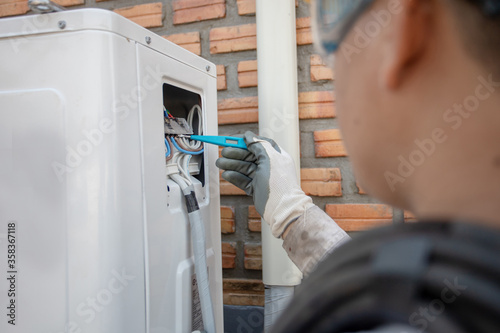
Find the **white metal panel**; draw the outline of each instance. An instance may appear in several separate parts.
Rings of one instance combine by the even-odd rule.
[[[90,8],[85,9],[71,10],[41,15],[35,15],[11,18],[2,18],[0,21],[0,38],[6,38],[13,49],[17,49],[23,45],[26,41],[26,36],[53,33],[64,33],[70,31],[88,31],[92,30],[109,32],[120,35],[148,47],[156,50],[171,58],[202,71],[206,71],[207,65],[212,65],[208,61],[194,54],[175,44],[170,42],[114,12],[102,9]],[[216,78],[216,70],[215,66],[211,66],[207,73]],[[63,30],[59,25],[59,21],[64,21],[65,25]],[[150,43],[146,43],[146,37],[150,37]]]
[[[166,180],[163,141],[163,119],[161,115],[162,83],[168,82],[201,95],[207,134],[217,135],[216,82],[215,66],[112,12],[99,10],[73,11],[0,20],[0,114],[2,125],[0,136],[0,174],[2,198],[12,196],[0,202],[0,240],[3,245],[7,221],[19,220],[20,253],[19,326],[0,326],[2,332],[87,332],[91,333],[190,332],[192,263],[185,208],[177,185]],[[217,331],[222,333],[222,272],[221,268],[218,172],[214,167],[218,152],[216,147],[208,146],[205,153],[205,186],[196,183],[196,192],[205,221],[210,285],[216,316]],[[15,143],[13,133],[37,125],[50,129],[36,137],[37,144],[29,147],[30,135]],[[26,186],[19,186],[21,171],[37,178]],[[3,279],[0,283],[0,303],[4,303],[7,285]],[[67,22],[64,31],[58,28],[59,20]],[[0,250],[0,263],[7,254],[2,246]],[[50,290],[53,300],[43,302]],[[145,36],[151,36],[151,44],[145,43]],[[25,163],[26,168],[12,168]],[[16,89],[21,95],[11,95]]]
[[[191,285],[194,272],[190,242],[189,223],[186,208],[178,185],[165,177],[164,134],[162,106],[163,98],[161,89],[143,90],[141,107],[144,155],[144,188],[146,207],[148,236],[149,276],[149,320],[151,332],[191,332]],[[139,78],[154,75],[153,81],[171,84],[201,95],[204,121],[204,133],[217,136],[216,78],[164,56],[160,53],[139,45],[138,50]],[[215,311],[217,332],[222,332],[222,270],[220,242],[220,207],[218,170],[214,166],[219,153],[216,146],[205,145],[205,187],[198,182],[195,186],[196,194],[203,217],[207,234],[207,258],[211,293]]]
[[[67,317],[67,291],[66,205],[65,200],[66,192],[64,184],[59,182],[50,167],[51,162],[64,157],[65,153],[64,140],[64,103],[57,91],[49,89],[14,91],[0,92],[0,155],[0,270],[1,274],[0,285],[2,316],[0,323],[1,332],[26,332],[35,332],[41,325],[51,332],[57,332],[65,324]],[[40,109],[40,103],[46,107]],[[13,227],[7,228],[10,223]]]
[[[47,170],[46,189],[37,194],[38,200],[53,200],[54,212],[64,212],[62,219],[54,219],[47,211],[26,205],[25,210],[33,210],[28,220],[22,220],[27,234],[35,232],[46,248],[53,246],[50,241],[53,234],[56,240],[61,231],[65,233],[66,249],[60,248],[60,258],[48,257],[20,231],[19,246],[26,254],[19,258],[19,270],[30,272],[33,261],[29,259],[40,252],[39,262],[45,274],[24,275],[19,286],[19,327],[8,326],[1,332],[57,332],[76,331],[97,333],[145,332],[144,255],[141,155],[138,106],[133,104],[133,97],[137,87],[135,43],[115,34],[97,31],[82,31],[32,36],[16,50],[5,40],[0,40],[0,91],[22,90],[28,98],[28,91],[41,89],[57,91],[65,107],[57,121],[63,121],[64,136],[55,138],[48,132],[35,138],[54,147],[55,152],[63,146],[64,153],[34,162],[21,145],[12,153],[23,155],[22,162]],[[36,304],[50,308],[50,302],[41,302],[40,293],[30,293],[29,284],[50,288],[55,299],[64,298],[66,303],[65,311],[56,306],[47,318],[39,318],[40,308],[29,305]],[[18,121],[29,123],[34,120],[28,118],[37,112],[37,119],[47,114],[47,119],[54,120],[54,103],[48,103],[46,97],[33,102],[34,109]],[[1,106],[3,112],[14,113],[24,111],[23,97]],[[20,219],[8,201],[1,201],[0,208],[6,219]],[[52,284],[51,279],[61,279],[57,269],[51,269],[55,259],[63,270],[65,283]],[[2,187],[14,194],[23,195],[23,189],[14,184],[7,187],[2,182]],[[18,330],[23,325],[31,325],[32,320],[37,324],[34,330]],[[56,197],[50,193],[62,187],[65,191],[63,196]],[[5,299],[3,278],[0,283],[2,305]],[[59,168],[55,168],[53,162],[60,163]],[[53,331],[55,321],[60,326]],[[2,247],[1,258],[6,258]],[[125,98],[132,98],[129,104]]]

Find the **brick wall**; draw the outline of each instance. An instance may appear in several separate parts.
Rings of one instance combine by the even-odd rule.
[[[217,64],[219,131],[223,136],[242,133],[247,130],[258,131],[258,114],[255,0],[54,0],[59,4],[73,8],[96,7],[113,10],[192,52]],[[305,192],[312,196],[316,204],[323,209],[348,232],[356,232],[380,225],[414,220],[413,215],[378,203],[364,193],[354,179],[335,116],[335,97],[332,91],[334,84],[334,73],[323,64],[321,58],[315,54],[312,44],[308,6],[301,0],[297,4],[297,35],[301,153],[301,168],[302,186]],[[250,198],[229,183],[221,181],[221,219],[224,278],[224,304],[243,305],[264,305],[261,265],[260,219]],[[5,0],[0,3],[0,17],[27,14],[27,0]]]

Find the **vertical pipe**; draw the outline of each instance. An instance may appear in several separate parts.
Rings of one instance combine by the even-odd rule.
[[[295,162],[297,175],[299,176],[300,164],[297,71],[296,23],[295,18],[295,0],[256,0],[257,42],[258,80],[259,120],[259,134],[273,139],[286,151],[291,155]],[[277,239],[272,236],[269,226],[263,221],[262,226],[263,269],[263,281],[267,288],[266,292],[265,325],[267,329],[279,315],[290,298],[293,294],[293,287],[301,283],[302,274],[291,261],[282,247],[282,241]]]

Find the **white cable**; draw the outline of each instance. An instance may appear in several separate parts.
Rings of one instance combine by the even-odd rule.
[[[191,184],[193,183],[192,179],[193,179],[189,169],[190,162],[192,155],[185,154],[185,156],[183,156],[183,166],[184,174]]]
[[[216,333],[215,328],[215,320],[213,307],[211,299],[206,258],[206,253],[205,232],[204,225],[201,214],[201,210],[197,209],[188,214],[191,228],[191,235],[195,265],[195,270],[200,300],[204,330],[208,333]]]
[[[206,257],[205,229],[200,210],[187,207],[191,230],[191,240],[193,251],[195,271],[197,279],[204,329],[205,333],[215,333],[215,317],[210,293]],[[194,192],[193,180],[189,170],[189,165],[192,155],[182,153],[175,151],[167,166],[173,167],[177,166],[178,172],[175,173],[171,168],[169,176],[173,181],[177,183],[186,197],[192,196],[196,207],[198,207],[197,201]],[[195,112],[197,112],[198,120],[198,130],[196,134],[203,135],[203,126],[201,109],[199,105],[194,105],[188,113],[187,122],[193,129],[194,117]],[[198,150],[201,146],[201,142],[192,140],[185,138],[177,138],[187,147],[193,150]],[[189,200],[187,200],[187,206],[189,206]]]
[[[194,105],[189,112],[187,117],[187,121],[189,125],[193,128],[194,118],[195,111],[197,113],[198,119],[198,131],[195,133],[198,135],[202,135],[203,133],[203,127],[202,114],[201,107],[198,105]],[[194,150],[199,149],[202,143],[199,141],[190,140],[190,139],[182,137],[183,138],[179,138],[185,146],[186,146]]]
[[[188,217],[190,222],[191,232],[191,239],[193,251],[195,271],[196,275],[204,328],[205,333],[216,333],[215,328],[215,317],[211,298],[210,291],[206,258],[206,248],[204,223],[199,208],[190,211],[188,206]],[[193,195],[194,191],[193,185],[187,185],[185,178],[178,174],[170,174],[169,177],[178,184],[185,196]],[[180,171],[186,167],[181,165],[185,159],[185,165],[189,166],[190,154],[188,158],[182,156],[178,157],[178,166],[181,166]],[[194,196],[195,207],[197,207],[196,197]]]
[[[177,163],[177,165],[181,174],[182,178],[185,180],[188,185],[192,185],[193,184],[189,170],[189,163],[191,156],[192,155],[184,154],[179,154],[182,155],[178,158]]]
[[[189,186],[185,181],[183,177],[182,177],[178,174],[172,174],[168,176],[172,179],[172,180],[178,184],[181,189],[187,188]]]

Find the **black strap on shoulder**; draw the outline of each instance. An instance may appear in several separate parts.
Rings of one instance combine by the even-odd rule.
[[[500,1],[498,0],[468,0],[468,2],[478,6],[484,15],[490,18],[494,18],[495,19],[499,17],[500,13]]]
[[[409,326],[420,332],[435,333],[448,332],[459,333],[466,332],[483,333],[500,332],[500,232],[466,223],[450,222],[421,222],[390,226],[366,232],[338,249],[319,265],[317,269],[299,286],[292,302],[272,331],[276,333],[311,332],[345,332],[368,331],[384,325],[400,324]]]

